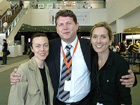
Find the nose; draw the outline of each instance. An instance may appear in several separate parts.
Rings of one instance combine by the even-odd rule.
[[[98,36],[97,41],[98,44],[99,42],[100,44],[101,40]]]
[[[40,50],[43,51],[44,51],[45,47],[44,49],[44,46],[41,46]]]
[[[63,29],[67,29],[67,24],[64,24]]]

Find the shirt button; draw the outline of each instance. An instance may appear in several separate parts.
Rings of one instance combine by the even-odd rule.
[[[109,82],[109,80],[106,81]]]

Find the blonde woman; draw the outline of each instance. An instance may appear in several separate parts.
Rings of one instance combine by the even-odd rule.
[[[110,50],[109,49],[109,45],[111,45],[112,41],[112,33],[111,29],[107,23],[105,22],[100,22],[96,24],[95,25],[91,31],[91,40],[92,46],[95,51],[97,54],[94,55],[92,61],[92,66],[91,81],[92,85],[91,86],[93,90],[93,88],[96,89],[95,90],[92,97],[92,103],[91,105],[97,104],[98,105],[131,105],[131,101],[130,88],[127,88],[121,84],[120,80],[123,75],[127,75],[128,73],[129,66],[126,60],[119,55]],[[97,83],[97,85],[95,88],[94,87],[96,82],[98,82]],[[98,80],[96,81],[95,82],[95,79]]]

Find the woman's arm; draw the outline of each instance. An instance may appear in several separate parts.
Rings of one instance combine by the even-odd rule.
[[[18,73],[22,74],[21,75],[21,77],[20,82],[16,83],[16,85],[12,85],[10,90],[8,102],[8,105],[24,105],[25,101],[24,98],[26,94],[28,83],[26,80],[26,77],[24,73],[21,68],[23,67],[19,67],[18,69]]]
[[[120,61],[123,61],[121,62],[120,62],[117,73],[117,80],[116,78],[118,92],[119,92],[120,103],[123,105],[123,104],[126,105],[124,104],[128,105],[131,105],[132,104],[131,97],[130,88],[126,88],[125,86],[121,84],[120,79],[123,75],[127,75],[128,74],[129,64],[128,65],[127,61],[125,61],[124,59]]]

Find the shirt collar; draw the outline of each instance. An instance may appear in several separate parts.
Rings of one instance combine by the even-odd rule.
[[[112,65],[113,63],[113,55],[114,57],[113,51],[110,50],[108,59],[107,60],[105,64],[106,65]],[[98,54],[94,54],[96,55],[92,57],[94,58],[91,59],[93,59],[93,63],[97,66],[98,66]]]
[[[65,48],[68,44],[61,39],[62,47],[63,45],[63,50],[65,50]],[[75,47],[77,40],[77,35],[75,39],[72,43],[69,44],[72,45],[73,49]]]

